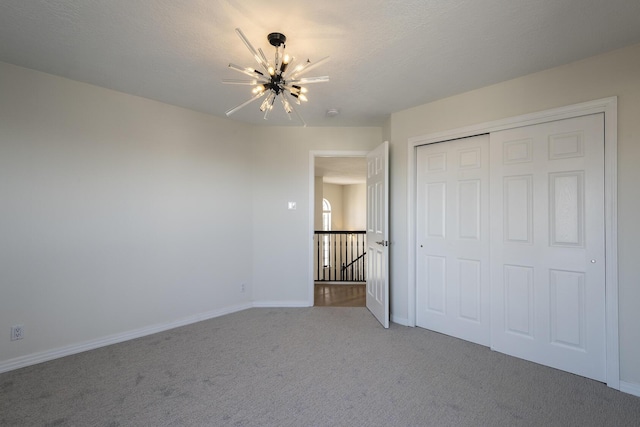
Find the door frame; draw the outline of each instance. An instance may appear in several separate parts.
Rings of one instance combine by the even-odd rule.
[[[601,99],[483,123],[435,133],[408,138],[407,177],[408,274],[408,326],[415,326],[416,316],[416,181],[417,174],[416,151],[418,146],[519,127],[599,113],[604,113],[605,132],[604,161],[605,255],[605,272],[606,302],[605,306],[606,340],[606,380],[608,387],[620,390],[619,359],[618,309],[617,203],[617,97],[610,97]]]
[[[309,221],[308,227],[309,233],[308,256],[308,304],[310,307],[314,306],[314,246],[313,243],[314,239],[315,201],[315,157],[361,157],[365,158],[370,151],[346,150],[348,151],[332,150],[311,150],[309,153],[309,213],[308,217]]]

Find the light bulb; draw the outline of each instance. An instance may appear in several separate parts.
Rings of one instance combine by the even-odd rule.
[[[285,73],[286,70],[289,64],[290,58],[291,57],[287,54],[285,54],[281,65],[280,66],[280,72],[281,74]]]

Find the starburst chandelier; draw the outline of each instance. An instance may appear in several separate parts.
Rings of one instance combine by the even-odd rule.
[[[226,112],[227,117],[252,102],[264,97],[259,110],[263,112],[265,121],[278,98],[290,121],[293,112],[306,127],[305,121],[291,103],[300,104],[307,101],[306,95],[307,91],[304,85],[329,81],[329,76],[313,77],[301,77],[306,73],[326,61],[328,56],[314,63],[308,61],[295,65],[295,58],[285,53],[285,45],[286,39],[285,35],[277,32],[271,33],[267,37],[270,44],[275,47],[275,58],[273,63],[269,62],[261,49],[256,50],[251,44],[240,29],[236,28],[236,32],[260,66],[260,70],[249,67],[243,67],[230,63],[228,67],[249,76],[252,80],[224,79],[222,83],[254,86],[252,92],[254,96],[248,100]]]

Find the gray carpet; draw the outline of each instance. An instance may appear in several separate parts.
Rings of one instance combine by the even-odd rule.
[[[640,399],[611,389],[600,383],[490,351],[490,349],[421,329],[392,325],[389,331],[381,328],[365,308],[317,307],[289,309],[252,309],[123,343],[17,370],[0,375],[0,426],[403,426],[640,426]]]

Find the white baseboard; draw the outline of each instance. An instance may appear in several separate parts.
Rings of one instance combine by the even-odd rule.
[[[6,372],[63,357],[130,340],[194,323],[205,320],[244,310],[252,307],[252,303],[244,303],[190,316],[176,321],[153,325],[134,330],[108,336],[54,349],[22,356],[2,362],[0,362],[0,373]]]
[[[306,307],[310,307],[309,302],[305,300],[306,301],[257,301],[253,302],[252,306],[256,308],[293,308]]]
[[[308,301],[255,301],[257,302],[240,304],[190,316],[176,321],[153,325],[121,333],[45,351],[18,357],[0,363],[0,373],[6,372],[67,356],[134,339],[217,317],[254,307],[259,308],[298,308],[310,306]],[[621,391],[640,396],[640,386],[628,383],[623,386],[627,389],[622,391],[623,383],[621,383]],[[391,316],[391,321],[404,326],[408,325],[408,319]]]
[[[640,397],[640,384],[628,383],[629,382],[620,381],[620,391]]]

